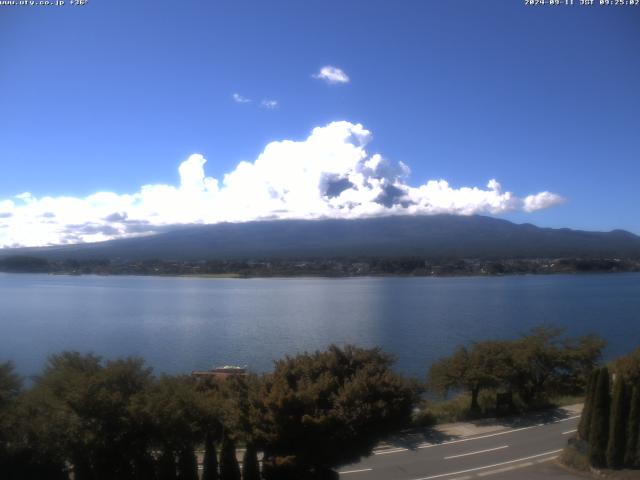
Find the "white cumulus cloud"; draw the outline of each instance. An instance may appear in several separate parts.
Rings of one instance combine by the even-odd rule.
[[[237,103],[250,103],[251,101],[252,100],[248,98],[241,95],[237,93],[233,93],[232,96],[233,100]]]
[[[564,200],[556,194],[548,191],[544,191],[539,193],[525,197],[523,203],[523,210],[527,212],[531,212],[542,209],[550,207],[562,202]]]
[[[269,109],[275,109],[279,107],[279,102],[276,100],[269,99],[265,99],[261,101],[260,105],[262,108]]]
[[[486,187],[455,187],[442,179],[427,180],[423,185],[412,186],[407,182],[411,171],[404,163],[390,160],[377,153],[369,153],[366,148],[373,135],[360,124],[338,121],[315,129],[302,141],[285,140],[270,142],[255,160],[241,162],[221,179],[205,176],[205,157],[194,153],[179,165],[180,184],[176,185],[155,184],[142,186],[138,191],[130,194],[98,192],[86,197],[37,197],[27,192],[0,201],[0,246],[29,246],[97,241],[151,233],[179,224],[200,224],[275,219],[353,218],[400,214],[498,214],[518,210],[528,212],[550,207],[564,201],[559,195],[545,191],[521,197],[503,189],[496,180],[490,180]]]
[[[323,66],[317,74],[312,76],[317,79],[323,80],[330,84],[334,84],[349,83],[350,79],[348,75],[341,69],[333,66]]]

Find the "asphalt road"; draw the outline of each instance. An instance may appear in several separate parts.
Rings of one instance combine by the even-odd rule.
[[[521,479],[550,478],[575,478],[553,464],[570,436],[574,434],[579,420],[578,415],[548,422],[507,429],[491,433],[443,441],[438,443],[422,443],[393,446],[383,450],[378,450],[360,462],[340,468],[340,479],[345,480],[462,480],[481,479],[486,477],[498,479],[516,478]]]

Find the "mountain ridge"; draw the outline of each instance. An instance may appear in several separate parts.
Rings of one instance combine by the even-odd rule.
[[[104,242],[45,247],[8,249],[0,250],[0,256],[27,255],[56,260],[100,258],[133,261],[149,259],[186,260],[269,258],[289,259],[294,258],[382,257],[418,256],[428,258],[496,258],[627,257],[640,258],[640,237],[624,230],[597,232],[559,228],[539,227],[529,223],[518,224],[502,219],[483,216],[428,215],[378,217],[361,219],[273,220],[189,226],[181,226],[155,235],[112,240]]]

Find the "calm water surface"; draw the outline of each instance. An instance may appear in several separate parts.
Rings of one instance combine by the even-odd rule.
[[[142,355],[157,372],[179,373],[224,364],[246,365],[256,371],[270,370],[274,359],[301,351],[323,348],[331,343],[382,347],[398,356],[398,370],[422,377],[431,362],[450,353],[457,345],[486,338],[511,338],[542,322],[566,326],[570,335],[597,332],[609,341],[608,358],[640,346],[640,274],[527,276],[480,278],[218,279],[139,277],[56,276],[23,274],[0,274],[0,360],[12,359],[21,373],[28,375],[38,372],[49,354],[68,349],[91,351],[104,356]]]

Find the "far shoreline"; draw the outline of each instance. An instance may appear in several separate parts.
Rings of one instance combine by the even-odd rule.
[[[640,258],[583,258],[579,257],[512,259],[458,258],[390,257],[283,258],[225,259],[193,260],[172,260],[74,259],[50,260],[45,258],[13,256],[0,259],[0,271],[11,273],[43,273],[73,276],[91,274],[104,276],[121,275],[204,278],[345,278],[374,277],[426,277],[441,278],[464,277],[501,277],[505,276],[640,272]]]
[[[409,279],[422,279],[426,278],[441,279],[481,278],[536,277],[575,276],[587,276],[633,274],[640,274],[640,271],[602,271],[582,272],[578,271],[570,272],[551,272],[541,273],[537,272],[496,274],[465,274],[431,275],[395,274],[339,275],[325,275],[321,274],[313,275],[305,274],[293,275],[257,275],[227,274],[152,274],[130,273],[92,273],[40,272],[16,272],[0,271],[0,275],[43,275],[57,277],[115,277],[157,278],[178,279],[225,280],[280,279],[327,279],[331,280],[358,279],[379,279],[386,278]]]

